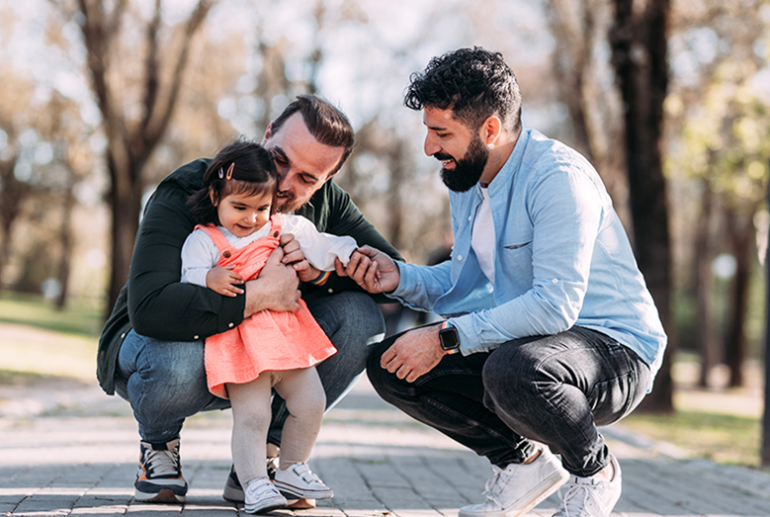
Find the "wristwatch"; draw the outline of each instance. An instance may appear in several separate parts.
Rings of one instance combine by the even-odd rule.
[[[441,347],[447,354],[454,354],[459,352],[460,340],[457,328],[447,321],[444,321],[439,331],[439,339]]]

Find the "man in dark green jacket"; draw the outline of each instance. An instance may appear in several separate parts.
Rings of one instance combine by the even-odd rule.
[[[305,259],[297,241],[285,235],[258,278],[244,284],[244,293],[233,298],[220,295],[207,288],[181,283],[181,247],[195,224],[186,204],[190,195],[202,187],[202,177],[210,160],[200,159],[182,166],[162,181],[148,203],[136,241],[127,285],[123,288],[100,339],[97,374],[102,388],[110,395],[116,393],[130,401],[140,432],[140,466],[135,485],[135,498],[146,502],[183,502],[188,488],[179,463],[179,436],[185,418],[203,410],[228,408],[229,401],[215,397],[207,389],[203,358],[203,339],[239,325],[244,319],[261,310],[289,311],[296,309],[300,294],[339,352],[317,366],[329,407],[339,400],[364,369],[368,344],[380,340],[385,326],[374,300],[352,281],[332,274],[322,285],[300,285],[294,269]],[[400,259],[398,252],[372,227],[333,178],[353,148],[353,130],[344,114],[327,102],[314,96],[300,96],[267,128],[262,145],[271,151],[280,176],[275,205],[281,212],[294,212],[314,222],[319,231],[354,237],[359,245],[367,244]],[[273,416],[268,442],[280,447],[281,430],[288,413],[282,400],[276,396],[272,404]],[[227,481],[224,497],[237,501],[244,497],[233,471]]]

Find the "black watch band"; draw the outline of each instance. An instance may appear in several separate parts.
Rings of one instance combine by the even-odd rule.
[[[460,342],[458,329],[452,325],[446,320],[441,326],[439,333],[439,341],[442,349],[449,353],[455,353],[459,351]]]

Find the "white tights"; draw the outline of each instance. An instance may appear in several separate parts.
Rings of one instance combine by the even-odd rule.
[[[271,419],[270,399],[272,387],[285,401],[289,415],[284,425],[281,442],[280,468],[285,469],[294,463],[307,461],[320,428],[325,407],[325,394],[319,377],[314,367],[300,370],[262,372],[259,377],[250,383],[226,385],[231,402],[233,417],[233,428],[231,444],[234,466],[243,488],[254,478],[267,476],[265,460],[267,433]]]

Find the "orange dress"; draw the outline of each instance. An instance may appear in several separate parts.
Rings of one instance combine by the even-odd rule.
[[[227,398],[225,383],[246,383],[256,379],[263,371],[283,371],[312,367],[336,353],[336,349],[311,314],[304,301],[299,299],[300,309],[296,313],[266,310],[252,315],[235,328],[205,339],[204,359],[209,390],[216,396]],[[277,214],[271,217],[272,228],[270,234],[239,249],[230,246],[223,234],[213,225],[197,226],[206,232],[220,251],[219,266],[235,265],[234,269],[245,280],[255,279],[264,266],[270,253],[277,247],[281,228],[281,215]]]

